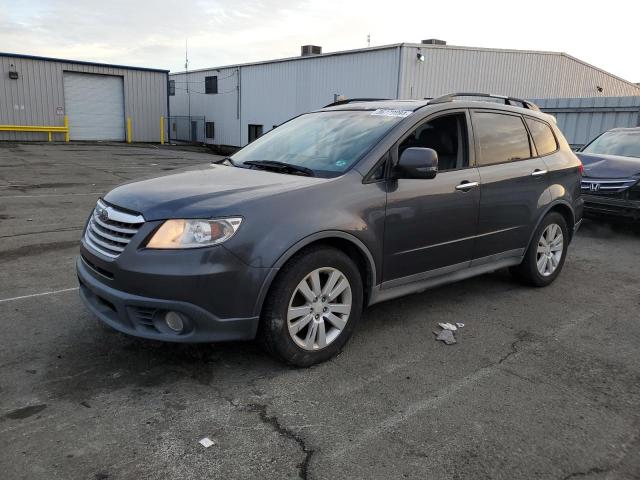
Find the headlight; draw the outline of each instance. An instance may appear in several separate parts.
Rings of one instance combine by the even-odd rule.
[[[239,217],[212,220],[196,219],[191,220],[179,219],[166,220],[147,243],[146,248],[155,249],[178,249],[195,248],[214,245],[222,243],[232,237],[238,229],[242,221],[240,217]]]

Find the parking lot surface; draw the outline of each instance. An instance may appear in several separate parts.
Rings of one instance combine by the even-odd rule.
[[[252,343],[205,345],[162,344],[130,338],[99,326],[79,300],[74,265],[81,229],[97,198],[116,184],[151,174],[164,174],[210,161],[214,157],[203,150],[119,145],[1,143],[0,148],[0,478],[7,479],[157,479],[251,478],[580,479],[640,478],[640,227],[586,221],[571,247],[563,273],[552,286],[535,290],[516,283],[503,271],[381,304],[366,310],[361,325],[341,356],[311,369],[293,369],[274,361]],[[465,322],[455,346],[435,342],[432,330],[437,322]],[[216,442],[206,449],[197,442],[205,436]]]

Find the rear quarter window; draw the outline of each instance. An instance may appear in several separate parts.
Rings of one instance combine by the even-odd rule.
[[[550,127],[546,123],[527,117],[526,120],[539,156],[550,154],[554,152],[559,148],[555,137]]]
[[[526,159],[531,157],[531,152],[528,133],[520,116],[507,114],[487,112],[473,112],[473,126],[479,153],[478,164],[482,166]]]

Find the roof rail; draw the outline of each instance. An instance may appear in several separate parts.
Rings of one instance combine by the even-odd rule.
[[[352,98],[354,99],[349,99],[341,100],[334,102],[324,106],[325,107],[321,107],[324,108],[346,104],[354,102],[362,102],[379,101],[383,101],[390,100],[392,99],[380,98]]]
[[[476,97],[493,98],[503,100],[506,105],[520,106],[515,103],[520,103],[523,107],[531,110],[540,111],[539,107],[532,102],[519,98],[500,95],[484,93],[451,93],[433,99],[429,99],[428,104],[438,104],[452,101],[458,97]]]

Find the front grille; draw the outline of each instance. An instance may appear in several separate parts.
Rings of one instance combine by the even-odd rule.
[[[117,258],[123,251],[145,221],[141,215],[135,215],[125,212],[105,203],[99,199],[87,225],[84,238],[86,244],[92,249],[102,254],[111,258]]]
[[[606,195],[609,195],[621,193],[628,189],[636,183],[639,179],[597,179],[583,178],[581,182],[581,189],[583,193]]]

